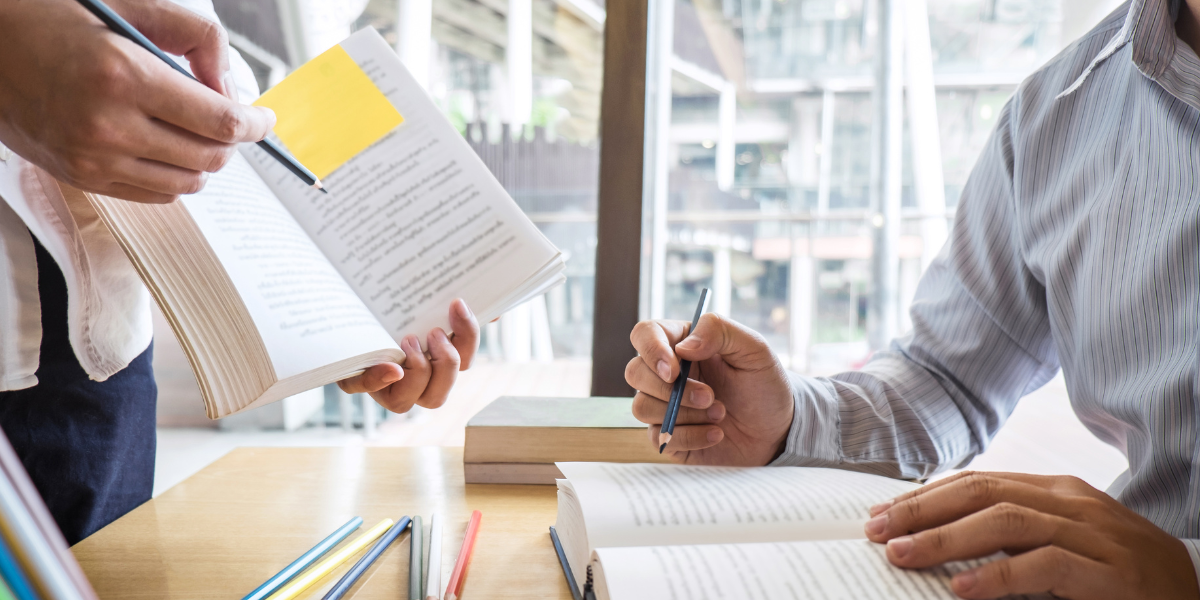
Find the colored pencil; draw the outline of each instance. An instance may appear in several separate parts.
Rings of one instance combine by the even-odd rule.
[[[260,600],[268,596],[276,591],[347,537],[363,523],[363,518],[355,516],[342,526],[249,594],[242,600]]]
[[[345,574],[321,600],[340,600],[361,577],[373,563],[411,523],[410,517],[404,516],[384,534],[382,538]]]
[[[114,32],[128,39],[154,55],[188,78],[198,82],[194,76],[166,54],[117,13],[100,0],[78,0],[82,5]],[[298,161],[270,139],[263,139],[256,144],[299,178],[307,185],[328,194],[319,179]]]
[[[422,568],[423,560],[423,526],[421,516],[413,516],[410,538],[409,588],[409,600],[422,600],[423,582],[423,572]]]
[[[38,596],[34,591],[22,568],[9,548],[6,541],[0,536],[0,575],[7,584],[17,600],[38,600]]]
[[[68,546],[59,529],[8,440],[4,435],[0,432],[0,469],[6,474],[44,538],[59,557],[60,562],[77,589],[85,600],[96,600],[97,596]]]
[[[443,520],[441,515],[435,513],[431,518],[429,559],[427,567],[426,600],[441,600],[442,589],[441,584],[442,567],[441,565]]]
[[[550,525],[549,529],[552,542],[565,578],[572,596],[573,600],[581,600],[583,599],[573,573],[571,569],[555,527]]]
[[[663,423],[661,427],[659,436],[660,448],[660,455],[664,450],[666,445],[672,437],[687,380],[690,373],[691,361],[680,360],[680,373],[674,382]],[[687,335],[683,339],[687,338],[695,329],[701,316],[702,316],[709,293],[708,288],[703,288],[692,322]]]
[[[43,534],[9,478],[0,475],[0,530],[17,562],[25,568],[24,572],[38,597],[56,600],[84,600],[83,592],[67,572],[60,556]]]
[[[270,596],[269,600],[290,600],[295,597],[385,533],[394,522],[390,519],[385,519],[352,541],[332,555],[294,580],[281,590]]]
[[[463,543],[444,595],[444,600],[457,600],[461,595],[465,582],[469,565],[479,530],[482,516],[480,511],[476,510],[472,513],[464,538]]]
[[[8,586],[4,580],[0,580],[0,600],[17,600],[13,593]]]

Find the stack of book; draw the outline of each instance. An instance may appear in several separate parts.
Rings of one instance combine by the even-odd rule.
[[[0,600],[96,600],[96,595],[83,573],[6,437],[0,432],[0,581]]]
[[[575,398],[531,397],[500,397],[478,413],[467,423],[464,453],[464,473],[466,483],[554,485],[562,475],[555,462],[668,463],[668,459],[660,454],[648,434],[646,425],[637,421],[632,414],[632,398],[602,397]]]

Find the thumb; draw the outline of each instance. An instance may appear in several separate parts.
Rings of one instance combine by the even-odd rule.
[[[221,25],[173,2],[115,2],[113,8],[124,16],[131,24],[165,52],[186,58],[195,77],[206,86],[231,98],[226,82],[226,75],[230,68],[227,33]]]
[[[776,363],[775,357],[764,339],[751,329],[717,314],[709,313],[702,315],[694,331],[675,346],[675,352],[680,358],[691,361],[702,361],[718,355],[731,367],[750,370],[768,367]]]

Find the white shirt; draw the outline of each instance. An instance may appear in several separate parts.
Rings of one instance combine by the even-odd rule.
[[[37,282],[38,274],[31,232],[53,257],[63,274],[68,288],[68,326],[71,345],[80,364],[91,379],[102,382],[121,370],[148,347],[152,338],[150,296],[127,257],[81,192],[57,182],[44,171],[0,146],[0,392],[35,386],[42,332]],[[230,48],[231,69],[242,100],[256,98],[259,92],[250,68],[237,52]],[[218,20],[210,0],[176,0],[180,4],[212,20]]]

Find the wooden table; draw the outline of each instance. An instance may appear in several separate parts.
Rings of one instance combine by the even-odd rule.
[[[442,581],[449,577],[471,510],[482,510],[483,520],[463,600],[507,598],[571,598],[547,533],[556,516],[556,492],[554,486],[464,485],[461,448],[420,447],[416,448],[346,447],[341,448],[243,448],[235,450],[173,488],[77,544],[73,550],[101,598],[191,599],[195,598],[240,599],[353,516],[365,519],[360,532],[386,518],[422,514],[428,536],[428,518],[435,511],[446,516]],[[361,599],[407,599],[409,536],[406,532],[346,596]],[[352,564],[353,560],[309,589],[301,598],[320,598]]]

